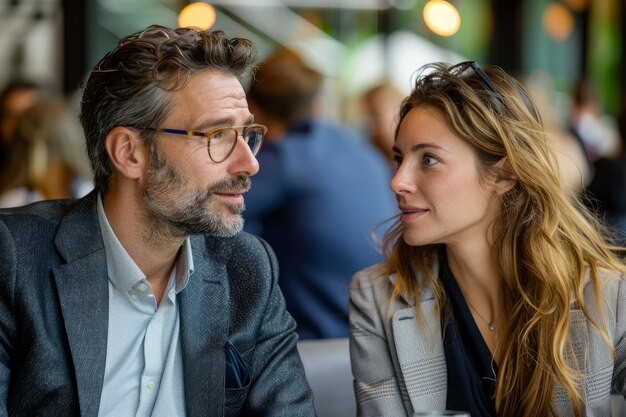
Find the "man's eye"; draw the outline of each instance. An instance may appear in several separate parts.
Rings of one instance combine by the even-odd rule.
[[[211,135],[211,139],[214,140],[221,140],[224,138],[225,134],[225,132],[223,131],[218,131]]]

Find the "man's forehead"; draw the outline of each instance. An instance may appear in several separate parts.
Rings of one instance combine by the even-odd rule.
[[[185,86],[181,89],[174,91],[173,95],[176,100],[181,102],[193,100],[198,101],[224,101],[221,106],[243,106],[247,107],[246,96],[244,89],[239,80],[232,75],[217,71],[208,71],[192,75]]]
[[[193,75],[185,87],[172,93],[173,103],[174,105],[169,119],[180,123],[186,123],[187,128],[202,129],[245,123],[253,117],[249,110],[245,92],[239,80],[234,76],[217,71],[208,71]]]

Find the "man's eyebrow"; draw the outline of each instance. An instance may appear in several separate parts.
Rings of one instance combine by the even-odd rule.
[[[233,118],[222,118],[220,119],[213,119],[205,121],[196,126],[193,130],[200,131],[205,131],[220,127],[228,126],[233,124]]]
[[[202,123],[192,130],[199,131],[208,131],[216,128],[234,126],[234,119],[229,117],[230,118],[225,118],[209,120]],[[250,124],[254,122],[254,116],[250,115],[243,124],[246,125]]]
[[[427,148],[431,148],[443,150],[444,149],[440,146],[432,143],[422,143],[414,145],[410,148],[410,152],[414,152]],[[395,146],[392,147],[394,153],[402,154],[401,150]]]

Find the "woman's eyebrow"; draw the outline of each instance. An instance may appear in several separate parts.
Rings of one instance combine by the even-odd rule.
[[[410,148],[410,152],[415,152],[425,148],[432,148],[437,149],[444,150],[441,146],[431,143],[420,143],[415,145],[414,145]],[[396,153],[401,154],[402,153],[398,147],[394,146],[393,146],[392,150]]]

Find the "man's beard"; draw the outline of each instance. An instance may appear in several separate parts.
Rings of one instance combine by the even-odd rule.
[[[243,229],[244,221],[241,215],[245,208],[245,204],[229,204],[213,194],[246,191],[250,188],[250,179],[246,176],[239,176],[210,185],[205,191],[199,192],[190,188],[178,172],[168,163],[160,152],[156,149],[152,151],[150,167],[147,173],[145,185],[143,192],[143,200],[148,212],[148,220],[155,234],[179,238],[197,234],[206,234],[223,237],[230,237],[235,235]]]

